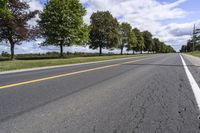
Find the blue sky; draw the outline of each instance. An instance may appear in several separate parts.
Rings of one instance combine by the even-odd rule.
[[[47,1],[45,0],[40,0],[40,3],[43,4]]]
[[[138,27],[141,31],[148,30],[153,33],[154,37],[158,37],[162,41],[172,46],[178,51],[182,45],[186,44],[187,40],[191,38],[192,29],[194,24],[198,25],[200,29],[200,10],[199,6],[200,4],[200,0],[80,0],[87,10],[87,14],[84,18],[85,23],[89,24],[90,20],[90,17],[92,13],[98,10],[103,11],[108,10],[112,13],[114,17],[118,18],[119,22],[126,22],[130,23],[134,27]],[[16,48],[17,53],[23,53],[28,49],[33,53],[38,52],[46,52],[44,48],[39,47],[37,43],[41,41],[32,42],[32,44],[26,45],[24,42],[22,46]],[[42,11],[44,4],[47,0],[32,0],[29,4],[32,10],[38,9]],[[9,45],[5,45],[8,47],[0,46],[0,51],[9,51]],[[80,48],[83,52],[84,50],[88,52],[88,48]],[[35,19],[29,23],[35,24]],[[19,49],[25,49],[23,51]],[[52,48],[48,48],[52,50]]]
[[[186,11],[187,13],[188,11],[188,16],[185,18],[180,19],[176,19],[164,22],[167,23],[174,22],[179,23],[183,23],[193,21],[199,19],[200,10],[199,6],[200,4],[200,0],[187,0],[187,1],[181,4],[178,7]],[[169,2],[174,2],[177,0],[158,0],[161,2],[166,2],[171,3]]]

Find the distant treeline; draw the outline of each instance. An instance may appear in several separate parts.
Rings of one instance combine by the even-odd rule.
[[[121,49],[121,53],[122,55],[125,48],[128,51],[132,51],[134,55],[134,53],[140,51],[140,52],[145,51],[156,53],[164,53],[175,52],[175,50],[170,46],[161,41],[157,38],[153,38],[153,35],[149,31],[145,31],[141,32],[138,28],[134,28],[128,23],[119,23],[117,19],[113,17],[111,13],[107,11],[98,11],[92,14],[90,19],[92,24],[86,25],[83,20],[83,18],[86,14],[86,10],[80,2],[79,0],[49,0],[45,5],[43,11],[30,11],[30,7],[25,1],[15,0],[0,0],[0,41],[5,41],[10,44],[11,58],[13,61],[14,57],[14,53],[15,45],[20,45],[22,41],[29,41],[40,38],[44,38],[45,41],[40,44],[42,46],[54,45],[60,47],[60,57],[64,57],[63,46],[82,45],[89,45],[93,49],[99,49],[99,55],[102,55],[102,48],[112,49],[117,48]],[[36,26],[29,26],[28,22],[37,15],[39,13],[39,19]]]
[[[189,52],[196,51],[200,51],[200,29],[198,29],[194,28],[193,32],[193,36],[187,41],[187,45],[182,45],[182,47],[180,51],[181,52]]]
[[[196,37],[195,41],[193,38],[187,41],[187,45],[182,45],[182,47],[180,51],[181,52],[189,52],[196,51],[200,51],[200,36]]]
[[[99,56],[99,53],[91,53],[77,52],[73,53],[69,52],[63,53],[63,58],[60,58],[60,53],[58,52],[46,52],[48,53],[43,53],[27,54],[16,54],[15,57],[16,60],[35,60],[56,59],[61,59],[65,58],[65,59],[77,57],[90,57]],[[0,61],[6,61],[10,60],[10,56],[12,56],[7,52],[3,51],[0,55]],[[109,52],[107,53],[102,54],[102,56],[108,56],[119,55],[112,52]],[[126,53],[126,55],[131,55],[127,53]]]

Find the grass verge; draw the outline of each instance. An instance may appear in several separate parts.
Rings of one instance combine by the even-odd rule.
[[[197,51],[189,53],[191,55],[198,57],[200,57],[200,51]]]
[[[120,55],[104,56],[100,56],[82,57],[74,57],[63,59],[54,59],[36,60],[24,60],[6,61],[1,61],[0,64],[0,72],[12,70],[25,69],[31,68],[35,68],[51,66],[63,65],[79,63],[91,62],[95,61],[99,61],[115,59],[125,58],[132,57],[144,56],[146,54],[138,54],[136,55]]]

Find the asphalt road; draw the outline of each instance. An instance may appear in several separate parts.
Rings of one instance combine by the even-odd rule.
[[[186,74],[179,54],[165,54],[146,57],[142,57],[105,62],[81,65],[71,66],[60,68],[51,69],[0,75],[0,133],[199,133],[200,129],[199,110],[190,83]],[[184,58],[195,79],[200,79],[199,70],[199,66],[192,65],[190,61]]]

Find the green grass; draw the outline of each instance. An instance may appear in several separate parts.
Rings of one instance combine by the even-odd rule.
[[[189,53],[191,55],[198,57],[200,57],[200,51],[197,51]]]
[[[95,61],[99,61],[115,59],[131,57],[143,56],[146,54],[139,54],[137,55],[120,55],[104,56],[100,56],[82,57],[71,57],[63,59],[52,59],[34,60],[24,60],[6,61],[1,61],[0,64],[0,72],[5,71],[21,69],[35,68],[42,67],[53,66],[60,65],[64,65],[78,63],[91,62]]]
[[[9,60],[9,57],[2,57],[0,54],[0,63],[1,61],[5,61]]]

